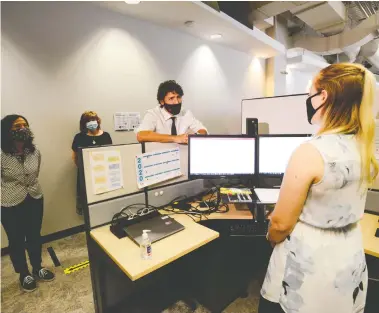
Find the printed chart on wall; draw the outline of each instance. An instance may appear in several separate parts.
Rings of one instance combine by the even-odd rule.
[[[118,112],[114,113],[114,130],[119,131],[132,131],[140,125],[140,113],[138,112]]]
[[[379,161],[379,119],[376,119],[375,121],[376,125],[375,132],[375,156],[378,161]]]
[[[172,148],[174,149],[160,150],[142,154],[136,156],[136,162],[137,184],[139,188],[142,188],[151,185],[174,178],[182,175],[180,165],[180,152],[179,148]]]
[[[123,180],[121,162],[121,154],[119,150],[108,150],[110,151],[96,152],[90,152],[90,161],[93,191],[94,194],[100,194],[108,192],[119,189],[123,188]]]

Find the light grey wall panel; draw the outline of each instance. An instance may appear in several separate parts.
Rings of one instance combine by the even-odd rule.
[[[200,180],[189,181],[174,185],[162,187],[157,189],[148,191],[148,201],[149,205],[158,206],[162,206],[170,202],[177,197],[182,196],[193,196],[206,190],[204,186],[204,180],[198,179]]]
[[[113,215],[118,212],[124,207],[133,204],[145,204],[145,193],[139,193],[134,195],[124,197],[112,200],[90,205],[89,208],[90,223],[90,227],[94,227],[108,222],[112,219]]]

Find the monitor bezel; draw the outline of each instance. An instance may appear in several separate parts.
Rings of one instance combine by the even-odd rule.
[[[251,136],[243,134],[239,135],[207,135],[193,134],[188,136],[188,179],[192,180],[195,179],[209,179],[232,178],[256,178],[258,174],[257,175],[258,165],[257,158],[259,154],[258,147],[259,147],[258,142],[258,136]],[[255,143],[255,155],[254,174],[244,174],[222,175],[202,175],[204,174],[196,175],[191,175],[191,161],[190,157],[191,145],[191,138],[229,138],[250,139],[254,139]]]
[[[275,174],[261,173],[260,170],[260,138],[263,137],[308,137],[310,138],[314,135],[310,134],[262,134],[258,136],[258,147],[259,145],[258,152],[258,160],[257,164],[258,170],[258,175],[264,177],[283,178],[284,174],[285,173]]]

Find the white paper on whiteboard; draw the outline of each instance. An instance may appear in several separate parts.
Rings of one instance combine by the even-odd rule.
[[[140,125],[140,113],[138,112],[118,112],[114,113],[114,130],[119,131],[121,130],[126,131],[132,131]]]
[[[122,165],[121,158],[121,154],[119,150],[108,150],[110,151],[90,152],[90,161],[92,181],[92,188],[94,194],[100,194],[108,192],[119,189],[123,188]]]
[[[164,150],[154,151],[136,156],[136,162],[137,184],[139,188],[143,188],[147,186],[153,185],[163,181],[178,177],[182,175],[180,163],[180,149],[177,147],[173,148]]]

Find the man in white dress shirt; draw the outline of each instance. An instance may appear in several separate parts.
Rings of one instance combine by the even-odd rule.
[[[158,88],[157,99],[160,106],[153,109],[148,110],[141,124],[135,131],[139,142],[153,142],[170,143],[170,142],[186,144],[188,143],[188,134],[207,134],[207,131],[200,121],[195,118],[189,110],[182,110],[182,97],[184,94],[180,85],[173,80],[162,82]]]

